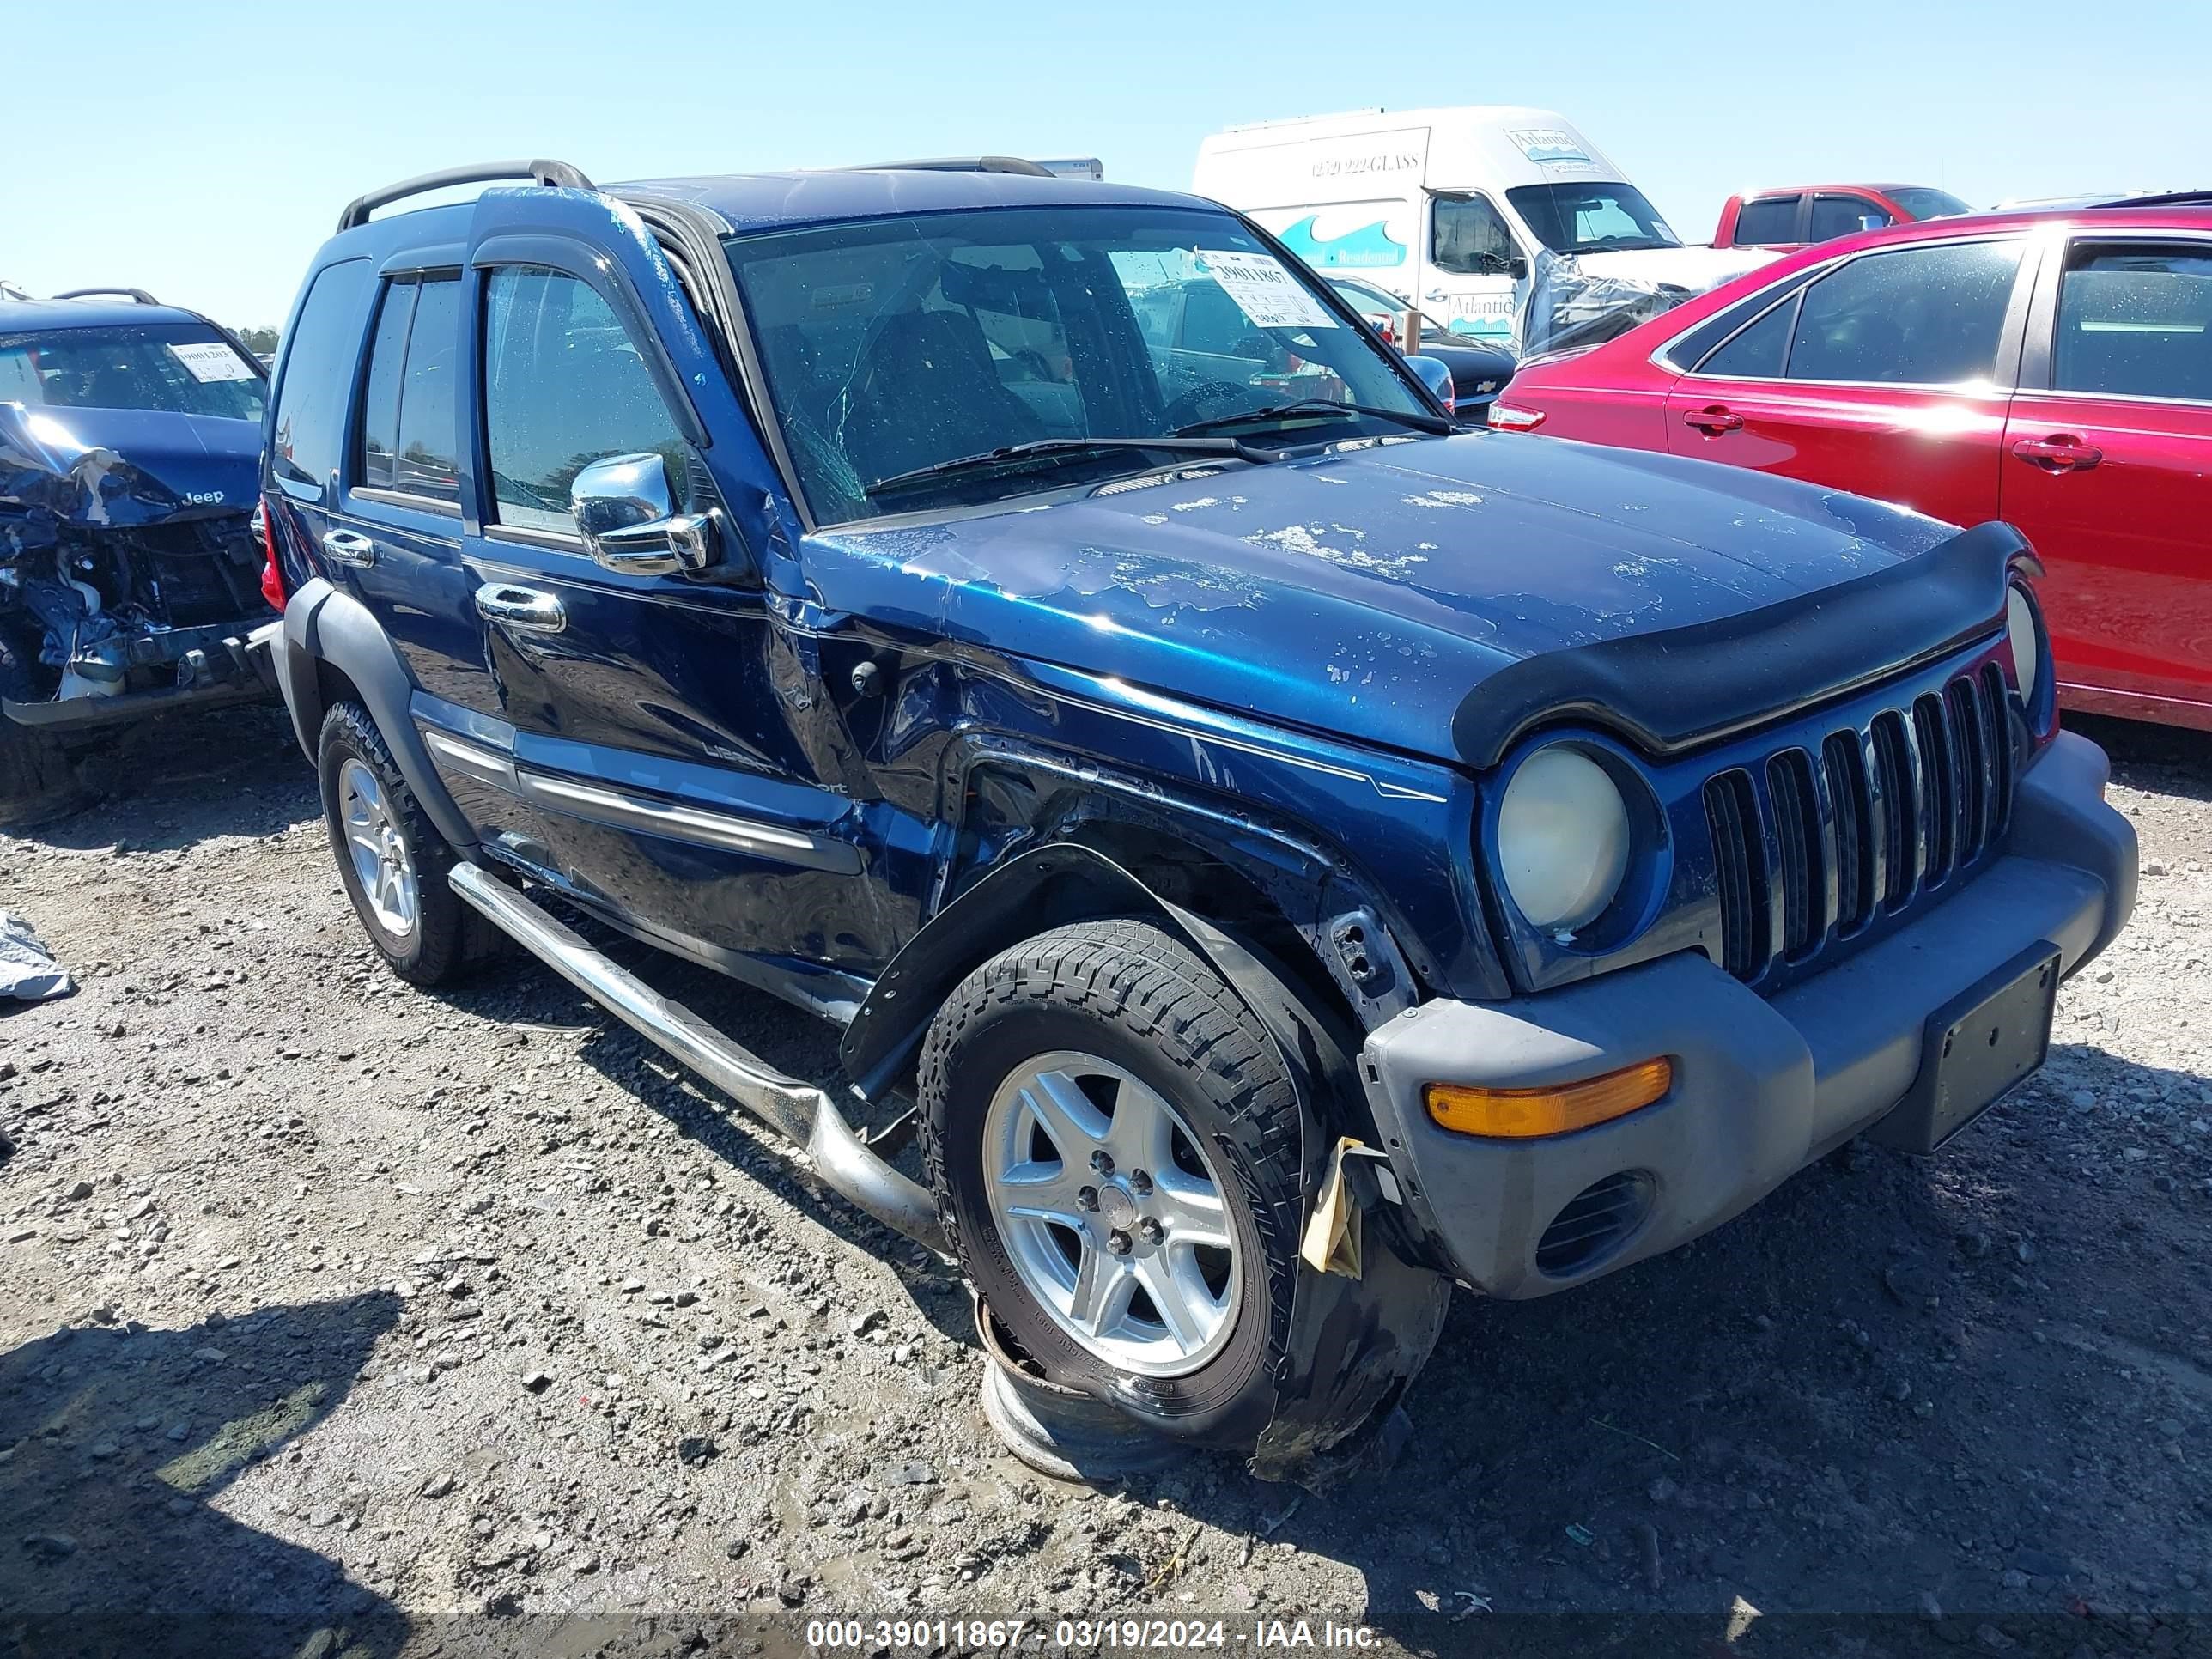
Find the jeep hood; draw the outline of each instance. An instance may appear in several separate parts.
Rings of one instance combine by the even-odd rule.
[[[58,526],[141,526],[179,518],[249,511],[255,495],[261,428],[255,422],[149,410],[35,407],[0,401],[0,556],[52,543]]]
[[[1955,537],[1952,526],[1873,501],[1735,468],[1520,434],[1474,433],[1343,447],[1315,458],[1261,465],[1206,465],[1002,510],[873,529],[825,532],[809,541],[805,565],[823,605],[878,622],[1127,682],[1271,721],[1440,759],[1472,758],[1454,716],[1477,688],[1516,665],[1661,633],[1683,639],[1758,634],[1765,617],[1806,612],[1805,599],[1883,574]],[[1768,665],[1774,708],[1797,690]]]

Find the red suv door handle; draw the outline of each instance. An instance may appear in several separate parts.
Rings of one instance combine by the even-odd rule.
[[[1705,431],[1710,436],[1741,428],[1744,424],[1743,418],[1723,406],[1717,405],[1700,410],[1687,410],[1683,416],[1685,423]]]
[[[2071,434],[2061,434],[2041,439],[2021,439],[2011,446],[2014,455],[2056,474],[2094,467],[2103,459],[2101,449],[2085,443]]]

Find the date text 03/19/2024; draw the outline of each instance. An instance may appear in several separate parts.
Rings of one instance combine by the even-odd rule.
[[[1102,1618],[1056,1620],[1048,1626],[1037,1620],[810,1620],[804,1634],[809,1649],[829,1652],[848,1649],[934,1650],[950,1645],[997,1649],[1018,1647],[1026,1635],[1049,1628],[1054,1649],[1085,1650],[1361,1650],[1373,1647],[1376,1637],[1370,1626],[1326,1620],[1258,1620],[1237,1626],[1224,1620]]]

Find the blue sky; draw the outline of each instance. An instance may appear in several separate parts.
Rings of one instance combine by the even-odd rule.
[[[1363,106],[1493,102],[1557,108],[1612,155],[1688,240],[1702,240],[1733,189],[1881,177],[1941,185],[1972,202],[2095,189],[2212,185],[2212,119],[2203,71],[2212,58],[2212,9],[2198,1],[2045,12],[2015,3],[1572,4],[1154,3],[889,4],[875,0],[764,8],[735,0],[651,0],[617,6],[388,0],[377,7],[110,2],[95,8],[17,4],[4,21],[10,187],[0,215],[0,276],[38,293],[96,283],[139,285],[241,326],[282,322],[305,263],[349,197],[396,178],[469,160],[550,154],[603,179],[986,151],[1102,157],[1114,179],[1186,188],[1199,138],[1227,123]]]

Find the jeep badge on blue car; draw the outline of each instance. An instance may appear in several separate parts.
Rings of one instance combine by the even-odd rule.
[[[368,935],[399,975],[434,986],[511,939],[805,1150],[821,1181],[896,1231],[955,1257],[1025,1369],[1162,1431],[1299,1477],[1390,1410],[1431,1351],[1453,1282],[1498,1297],[1563,1291],[1697,1237],[1854,1135],[1932,1151],[2042,1062],[2058,981],[2109,944],[2133,904],[2135,836],[2102,799],[2103,755],[2058,728],[2031,550],[2002,524],[1962,531],[1875,501],[1697,462],[1459,429],[1411,365],[1263,229],[1206,202],[979,161],[599,187],[561,162],[455,169],[362,198],[313,262],[286,332],[268,426],[263,496],[288,598],[276,667],[300,741],[316,762],[337,864]],[[878,1129],[865,1135],[829,1091],[781,1074],[594,943],[616,932],[775,993],[842,1026],[845,1075]],[[428,188],[502,179],[472,204],[374,214]],[[1201,341],[1156,325],[1206,296],[1223,323]]]

